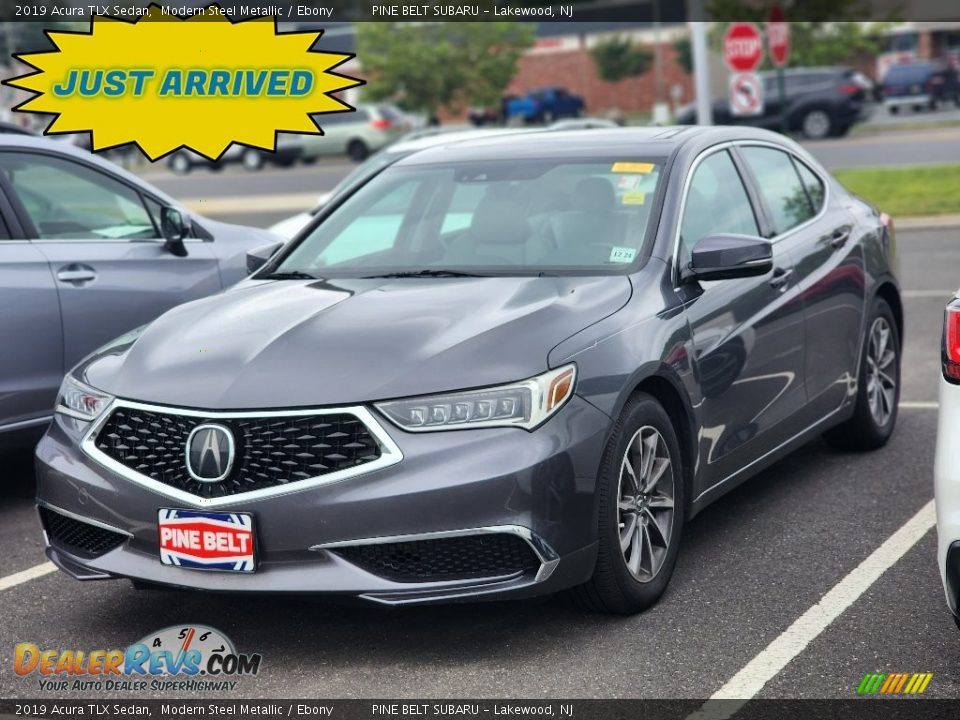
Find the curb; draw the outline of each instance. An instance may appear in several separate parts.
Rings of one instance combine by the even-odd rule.
[[[898,230],[944,229],[960,228],[960,214],[954,214],[950,215],[920,216],[909,216],[900,218],[894,217],[894,227]]]

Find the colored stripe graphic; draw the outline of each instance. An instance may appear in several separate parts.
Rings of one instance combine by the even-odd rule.
[[[933,673],[866,673],[857,688],[857,694],[880,694],[884,695],[905,694],[922,694],[930,683],[933,677]]]

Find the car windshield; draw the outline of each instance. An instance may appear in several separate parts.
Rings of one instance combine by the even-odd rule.
[[[459,274],[493,275],[583,273],[601,274],[621,270],[640,257],[649,224],[651,206],[660,181],[663,159],[627,158],[596,159],[503,160],[406,166],[393,165],[366,184],[314,228],[272,271],[279,276],[346,277]]]
[[[396,161],[405,156],[405,154],[394,153],[382,151],[373,155],[355,168],[336,184],[330,192],[330,196],[332,197],[360,182],[365,180],[389,164]]]

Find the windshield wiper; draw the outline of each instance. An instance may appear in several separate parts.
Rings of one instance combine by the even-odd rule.
[[[282,280],[300,280],[307,279],[314,280],[318,279],[317,277],[308,273],[297,270],[295,271],[291,271],[277,272],[262,276],[261,279]]]
[[[400,271],[364,276],[363,279],[384,278],[449,277],[486,277],[488,276],[473,273],[444,269],[425,269],[414,271]]]

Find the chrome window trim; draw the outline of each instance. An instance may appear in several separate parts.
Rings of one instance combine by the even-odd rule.
[[[309,550],[316,551],[334,550],[338,548],[358,546],[373,545],[492,534],[509,534],[521,537],[531,548],[541,563],[533,582],[542,582],[550,576],[559,562],[559,555],[541,538],[528,528],[517,525],[497,525],[466,529],[372,537],[323,543],[311,546]],[[448,584],[461,586],[466,581],[460,580]],[[475,582],[483,578],[467,579],[467,582]],[[504,579],[510,579],[515,576],[510,575]],[[412,587],[420,584],[410,583]]]
[[[831,202],[831,183],[809,160],[801,156],[792,149],[773,142],[762,140],[731,140],[717,144],[703,150],[693,160],[684,180],[682,196],[677,218],[673,246],[673,257],[671,263],[673,270],[673,281],[675,289],[679,288],[681,275],[679,248],[682,223],[692,178],[701,163],[712,154],[735,147],[752,146],[761,146],[781,151],[803,163],[824,185],[824,199],[818,214],[783,233],[774,236],[768,240],[774,244],[818,221],[824,216]],[[748,190],[742,177],[745,186],[744,191]]]
[[[123,478],[164,496],[197,508],[216,508],[241,504],[251,501],[288,495],[345,480],[395,465],[403,459],[402,452],[369,410],[362,406],[281,410],[245,411],[204,411],[115,399],[92,424],[80,441],[81,451],[95,462]],[[380,446],[381,456],[376,460],[354,467],[283,485],[214,498],[204,498],[173,487],[132,470],[105,454],[96,447],[98,432],[117,408],[129,408],[164,414],[203,418],[213,421],[220,419],[317,416],[322,415],[351,414],[361,421]]]

